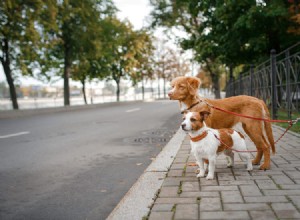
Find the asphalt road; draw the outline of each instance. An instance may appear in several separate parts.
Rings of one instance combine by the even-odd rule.
[[[178,104],[173,101],[156,101],[154,102],[144,102],[124,103],[108,105],[100,105],[94,108],[63,112],[43,114],[16,118],[0,119],[0,219],[65,219],[81,219],[105,219],[150,163],[179,127],[180,119]]]

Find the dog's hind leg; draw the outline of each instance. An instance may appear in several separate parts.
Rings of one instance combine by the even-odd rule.
[[[234,166],[234,153],[231,151],[226,151],[224,152],[227,157],[226,157],[228,161],[227,163],[227,167],[230,168]]]
[[[250,153],[240,153],[241,158],[246,162],[247,170],[249,171],[253,170],[253,166],[252,165]],[[245,150],[247,150],[246,147]]]
[[[253,165],[259,165],[263,155],[264,157],[264,162],[260,167],[261,171],[262,170],[270,169],[270,149],[268,143],[267,143],[262,131],[261,121],[252,121],[251,125],[250,127],[248,122],[248,124],[244,124],[243,122],[243,128],[247,134],[249,136],[256,146],[257,150],[257,153],[255,158],[252,162]]]
[[[253,165],[259,165],[263,155],[262,147],[262,143],[259,143],[256,139],[256,135],[253,134],[256,134],[252,130],[248,128],[246,124],[243,123],[242,126],[244,130],[253,142],[255,145],[257,149],[257,153],[255,158],[252,162]]]

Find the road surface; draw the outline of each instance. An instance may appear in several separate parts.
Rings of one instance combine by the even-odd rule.
[[[177,103],[173,101],[156,101],[154,102],[134,102],[106,105],[98,105],[98,107],[57,113],[44,114],[0,120],[0,219],[91,219],[105,219],[171,137],[178,128],[181,119]]]

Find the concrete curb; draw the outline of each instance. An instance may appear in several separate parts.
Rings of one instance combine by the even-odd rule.
[[[155,160],[151,163],[145,171],[139,178],[114,209],[107,218],[107,220],[142,220],[143,217],[148,215],[151,206],[154,200],[159,189],[160,189],[168,170],[172,163],[186,135],[180,128],[173,137],[164,148],[158,155]]]

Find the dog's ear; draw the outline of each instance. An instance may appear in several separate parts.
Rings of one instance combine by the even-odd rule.
[[[182,113],[181,114],[185,115],[189,112],[191,111],[187,110],[184,110],[180,112]]]
[[[197,92],[201,84],[201,80],[199,78],[195,77],[188,76],[187,78],[186,76],[187,80],[188,87],[190,91],[193,95],[197,94]],[[189,88],[190,87],[192,88]]]
[[[201,120],[204,121],[205,121],[210,114],[210,112],[206,111],[203,111],[199,112]]]

